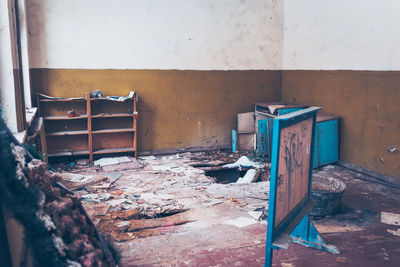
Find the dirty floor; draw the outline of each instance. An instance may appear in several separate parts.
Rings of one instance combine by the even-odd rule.
[[[268,164],[247,155],[255,164],[257,182],[246,184],[229,183],[223,177],[217,181],[208,175],[215,174],[209,170],[220,170],[224,164],[235,162],[241,155],[223,152],[211,153],[188,153],[157,157],[131,158],[114,158],[114,164],[99,166],[90,166],[83,161],[62,167],[64,183],[82,198],[83,204],[92,220],[103,234],[113,240],[122,253],[121,266],[260,266],[264,264],[266,228],[265,210],[268,205],[269,182],[265,179],[268,175]],[[369,182],[372,178],[335,165],[331,165],[318,170],[318,174],[341,179],[347,186],[339,212],[333,216],[313,221],[319,231],[328,243],[338,246],[342,251],[342,255],[335,255],[292,244],[288,250],[274,251],[273,266],[400,266],[400,237],[396,232],[400,226],[381,223],[381,212],[400,213],[400,190],[390,186]]]

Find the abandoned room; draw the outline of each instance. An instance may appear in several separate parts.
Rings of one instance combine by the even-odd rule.
[[[399,2],[394,0],[338,0],[332,1],[298,0],[0,0],[0,267],[61,266],[266,266],[299,267],[340,266],[400,266],[400,37]]]

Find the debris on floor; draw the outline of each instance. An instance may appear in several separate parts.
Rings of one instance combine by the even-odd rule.
[[[235,153],[224,151],[190,152],[172,155],[139,157],[138,159],[130,158],[130,162],[124,162],[101,166],[65,165],[66,172],[93,177],[85,182],[80,182],[81,176],[65,176],[66,182],[73,177],[77,177],[73,188],[75,193],[81,196],[83,205],[92,220],[101,232],[115,242],[122,253],[122,265],[173,265],[183,262],[182,256],[189,264],[197,257],[206,251],[219,251],[223,249],[231,251],[245,247],[262,246],[265,242],[268,209],[270,164],[256,157],[254,152],[247,151]],[[318,231],[324,234],[334,234],[362,232],[375,223],[380,214],[366,207],[356,209],[339,200],[335,211],[314,222]],[[329,165],[314,171],[313,175],[338,179],[340,183],[328,183],[339,193],[347,193],[347,188],[344,192],[341,184],[352,185],[362,182],[353,178],[357,175],[339,166]],[[398,232],[395,228],[383,230],[395,238]],[[362,196],[369,200],[369,191]]]
[[[387,212],[381,212],[381,222],[385,224],[400,226],[400,214],[393,213]]]
[[[400,238],[400,228],[396,230],[387,229],[387,231],[395,236],[399,236]]]
[[[93,167],[82,166],[82,172],[78,174],[74,173],[63,175],[64,180],[82,199],[85,209],[101,231],[109,235],[114,241],[121,242],[151,236],[163,235],[170,231],[176,231],[185,224],[202,220],[202,210],[209,212],[220,209],[235,209],[244,211],[244,217],[224,216],[214,222],[216,223],[240,227],[259,223],[260,211],[265,210],[268,204],[268,197],[269,185],[266,181],[257,183],[252,183],[255,178],[259,178],[262,172],[269,172],[269,165],[259,159],[249,160],[254,154],[248,153],[229,153],[222,151],[210,152],[188,153],[155,157],[151,156],[136,159],[130,157],[128,162],[120,157],[114,158],[103,158],[96,161]],[[216,183],[214,178],[206,175],[204,168],[230,170],[242,169],[243,175],[234,176],[229,183],[221,184]],[[121,169],[117,166],[134,163]],[[254,219],[254,214],[246,212],[254,212],[259,215]],[[101,179],[102,183],[94,183]],[[83,179],[89,175],[90,178]]]

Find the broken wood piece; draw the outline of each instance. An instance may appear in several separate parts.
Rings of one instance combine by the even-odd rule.
[[[133,209],[130,210],[122,212],[119,213],[116,218],[118,219],[125,220],[129,220],[138,219],[139,217],[139,212],[137,210]]]
[[[126,241],[131,240],[135,237],[133,233],[125,232],[120,233],[112,232],[111,231],[110,235],[112,239],[118,242],[122,242]]]
[[[184,224],[192,221],[186,213],[179,213],[181,214],[176,214],[171,216],[159,218],[151,219],[134,220],[130,220],[130,225],[128,231],[133,232],[154,228],[171,226]]]
[[[385,212],[381,212],[381,223],[385,223],[386,224],[399,226],[400,224],[400,214]]]
[[[72,186],[68,189],[72,190],[75,190],[88,186],[94,185],[108,179],[105,177],[103,177],[97,180],[88,182],[75,186]]]

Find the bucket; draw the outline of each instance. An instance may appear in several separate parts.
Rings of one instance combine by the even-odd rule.
[[[340,207],[340,202],[345,189],[347,185],[340,180],[332,177],[328,177],[319,175],[313,175],[312,180],[312,185],[311,198],[314,203],[314,205],[310,213],[311,216],[319,218],[322,218],[328,215],[332,215],[338,211]]]

